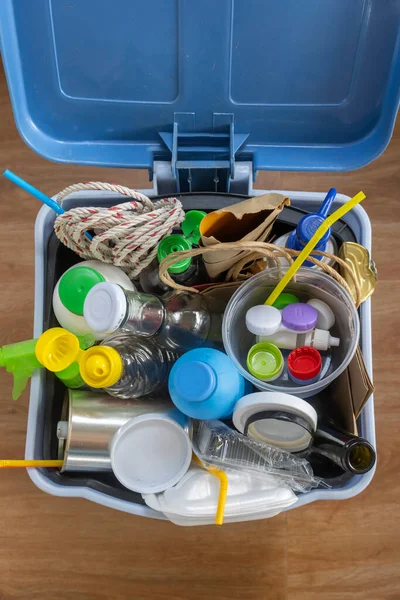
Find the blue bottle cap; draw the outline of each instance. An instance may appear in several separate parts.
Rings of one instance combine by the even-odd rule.
[[[172,377],[172,385],[179,390],[181,398],[189,402],[201,402],[207,400],[212,394],[216,388],[217,380],[214,369],[204,362],[200,361],[194,361],[188,364],[177,365],[176,369],[171,373]]]
[[[309,214],[302,217],[295,230],[291,232],[286,243],[286,247],[295,250],[302,250],[310,240],[321,224],[325,221],[337,192],[335,188],[331,188],[325,198],[318,212]],[[327,243],[331,235],[331,230],[330,227],[314,248],[318,250],[324,251]],[[303,263],[309,267],[313,264],[309,262]]]

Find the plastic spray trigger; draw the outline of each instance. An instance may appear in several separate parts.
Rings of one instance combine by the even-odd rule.
[[[13,374],[14,383],[12,393],[12,399],[17,400],[24,390],[28,381],[33,374],[41,365],[37,359],[35,354],[36,340],[28,340],[7,345],[0,348],[0,366],[5,367],[7,372]]]

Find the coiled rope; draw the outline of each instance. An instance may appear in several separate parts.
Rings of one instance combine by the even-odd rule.
[[[150,263],[156,256],[158,243],[183,221],[185,215],[180,201],[175,198],[162,199],[153,203],[147,196],[137,191],[123,186],[99,182],[77,183],[67,187],[56,196],[61,206],[63,201],[71,193],[89,190],[98,190],[117,193],[133,199],[109,208],[99,207],[80,207],[74,208],[57,217],[54,224],[55,233],[59,240],[83,259],[95,259],[121,267],[134,280]],[[95,231],[92,241],[88,239],[85,233]]]

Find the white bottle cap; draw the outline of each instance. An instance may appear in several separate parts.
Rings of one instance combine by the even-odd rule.
[[[190,466],[192,455],[192,447],[189,437],[182,427],[172,419],[163,415],[150,413],[129,420],[120,428],[112,439],[110,452],[112,469],[115,475],[122,485],[131,490],[144,494],[161,492],[175,485],[183,476]]]
[[[246,326],[249,332],[253,333],[255,335],[273,335],[279,328],[282,320],[281,313],[277,308],[267,305],[256,305],[249,309],[246,314]]]
[[[309,447],[317,426],[317,414],[314,408],[308,402],[293,395],[280,392],[257,392],[242,397],[235,405],[233,416],[233,422],[236,428],[243,434],[247,428],[246,434],[252,438],[285,449],[290,452],[299,452]]]
[[[90,328],[96,332],[107,333],[111,333],[117,330],[126,315],[127,307],[127,301],[126,296],[123,290],[118,284],[107,282],[97,284],[90,290],[85,299],[83,312],[85,320]]]
[[[325,351],[332,347],[337,347],[340,343],[340,339],[330,335],[329,331],[318,329],[316,329],[312,332],[306,334],[304,346],[311,346],[319,350]]]
[[[311,305],[317,310],[318,314],[318,318],[316,326],[320,329],[325,330],[329,330],[334,326],[335,322],[335,317],[334,313],[328,304],[323,301],[315,298],[308,301],[307,304]]]

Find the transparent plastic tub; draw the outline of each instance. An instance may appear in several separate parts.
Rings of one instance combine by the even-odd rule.
[[[256,337],[246,329],[245,319],[246,311],[253,306],[263,304],[276,285],[287,271],[287,267],[275,267],[253,276],[239,287],[231,299],[224,314],[222,334],[225,350],[234,362],[240,373],[256,387],[261,390],[283,392],[305,398],[313,396],[325,388],[344,371],[353,357],[359,341],[360,327],[358,314],[353,301],[345,289],[330,276],[316,269],[300,268],[296,275],[296,281],[292,280],[285,290],[296,295],[301,302],[306,302],[312,298],[317,298],[327,303],[334,312],[336,319],[334,326],[330,331],[331,335],[340,338],[340,345],[322,353],[323,363],[320,378],[310,385],[299,385],[289,378],[286,367],[278,378],[270,382],[260,380],[251,374],[246,367],[246,359],[248,351],[256,342]]]

